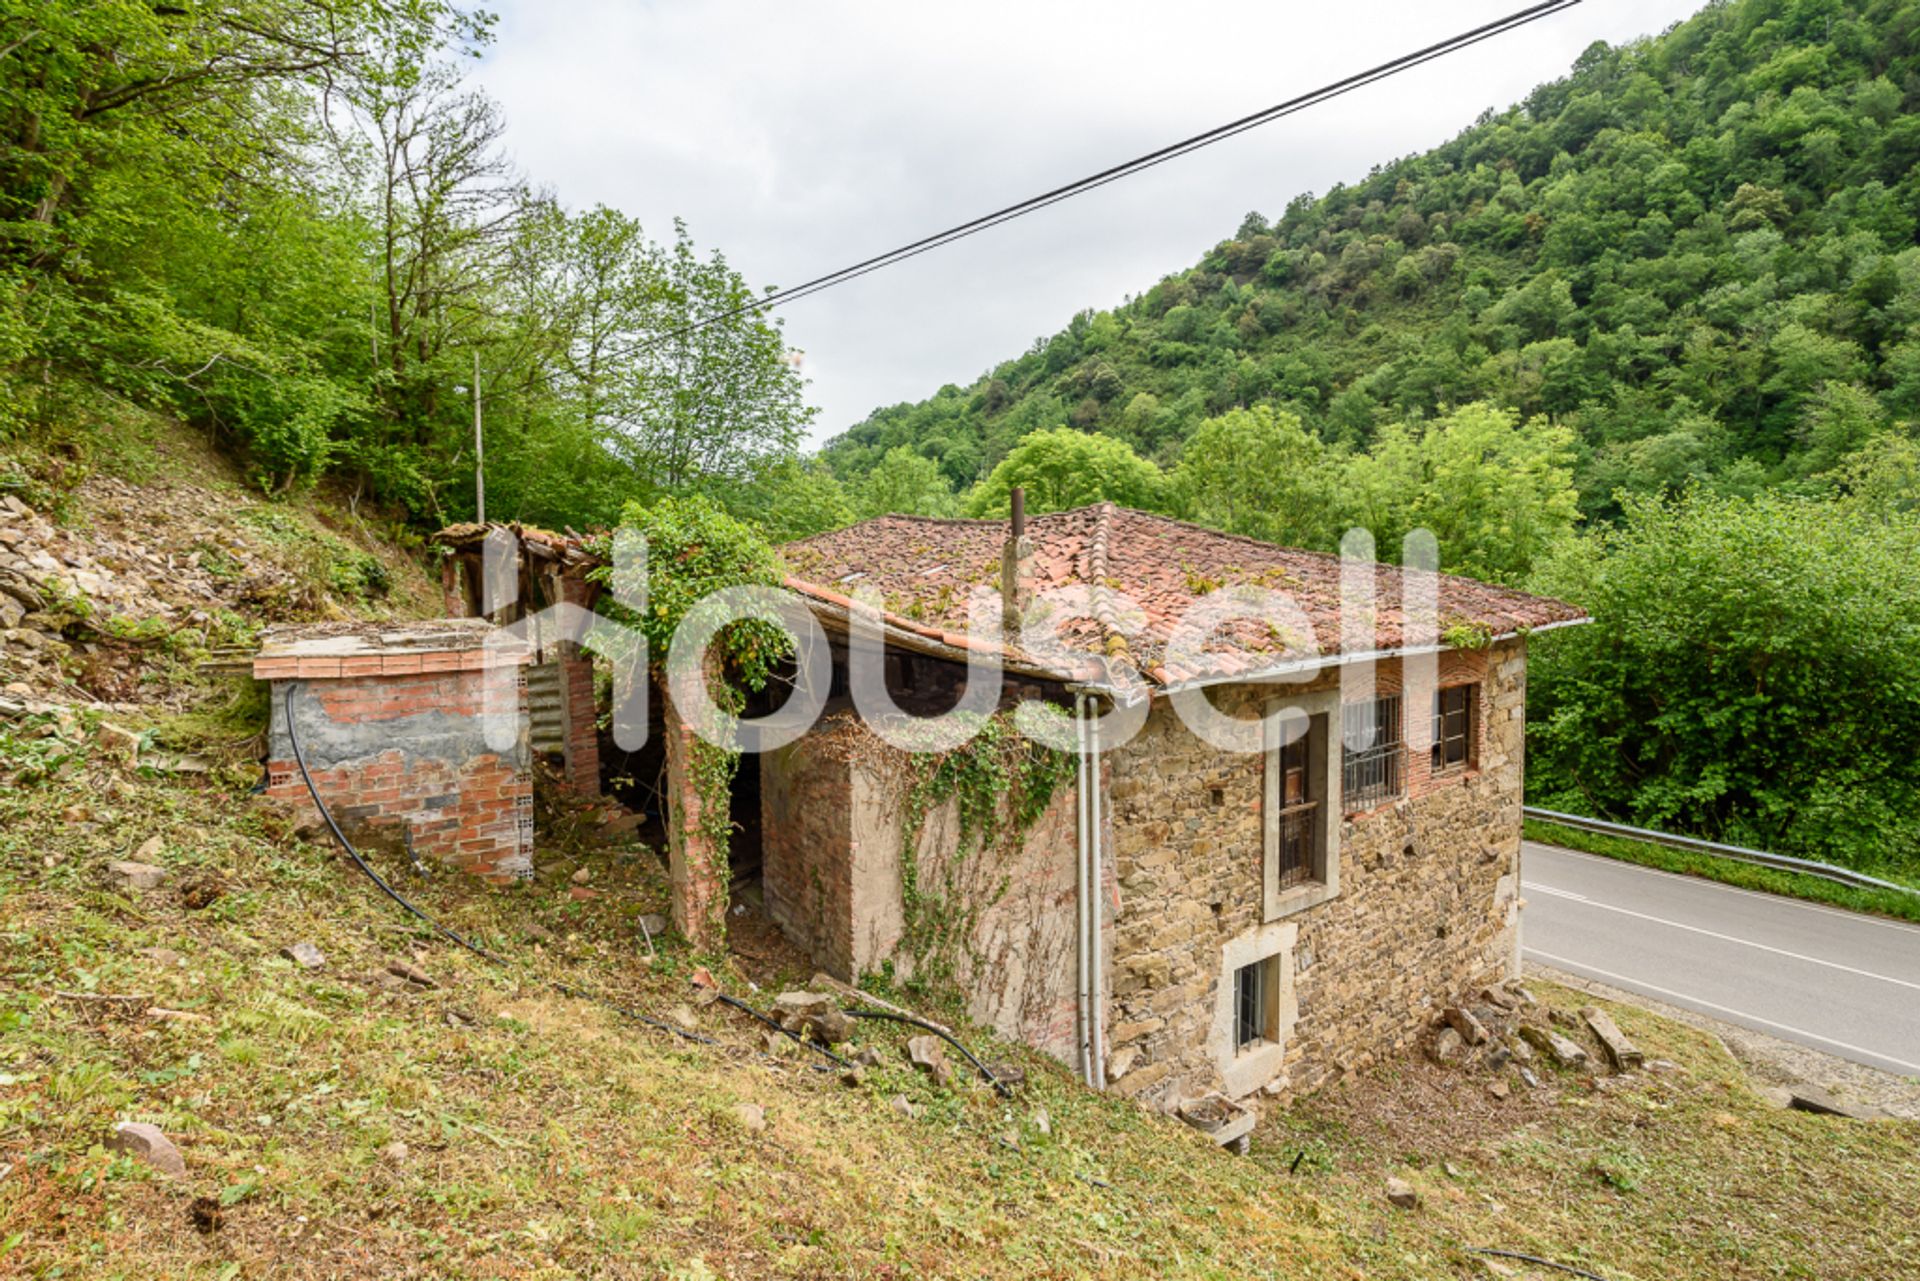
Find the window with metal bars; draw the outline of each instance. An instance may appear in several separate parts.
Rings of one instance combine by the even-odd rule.
[[[1345,704],[1342,709],[1343,733],[1343,797],[1346,810],[1366,809],[1404,794],[1406,752],[1401,730],[1402,696],[1394,694],[1363,702]]]
[[[1475,709],[1478,702],[1478,684],[1466,684],[1439,689],[1435,694],[1433,709],[1433,740],[1431,762],[1434,772],[1463,767],[1470,764],[1473,758]]]
[[[1237,969],[1234,978],[1234,1050],[1241,1052],[1273,1039],[1272,1019],[1276,958],[1268,958]]]

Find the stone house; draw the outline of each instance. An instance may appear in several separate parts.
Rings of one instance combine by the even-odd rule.
[[[1303,1091],[1412,1042],[1441,1004],[1472,986],[1517,973],[1526,647],[1530,633],[1585,620],[1574,606],[1471,580],[1293,550],[1107,504],[1021,520],[975,521],[886,516],[784,546],[788,588],[804,604],[830,651],[821,715],[794,741],[743,761],[733,795],[733,878],[820,967],[849,982],[875,971],[949,981],[978,1020],[1060,1058],[1089,1082],[1167,1109],[1199,1096]],[[914,792],[938,755],[916,755],[914,728],[956,707],[1003,723],[1046,706],[1072,777],[985,840],[964,796]],[[467,527],[448,536],[450,612],[478,613],[479,544],[503,531]],[[689,923],[716,888],[698,883],[706,859],[674,847],[675,921]],[[522,587],[578,557],[577,544],[540,534],[537,554],[523,550]],[[653,725],[665,739],[687,732],[666,699],[655,699]],[[591,606],[591,593],[557,575],[542,594]],[[669,750],[660,769],[670,799],[683,796]],[[537,647],[577,662],[570,645]],[[1001,815],[1020,799],[1009,781]]]

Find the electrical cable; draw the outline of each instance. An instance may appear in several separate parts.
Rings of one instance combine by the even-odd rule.
[[[301,745],[295,720],[295,683],[288,683],[284,701],[289,740],[306,789],[327,828],[360,871],[396,903],[442,937],[489,962],[509,969],[512,962],[440,924],[408,899],[371,867],[341,830],[316,788]],[[883,1020],[912,1025],[933,1033],[957,1048],[1003,1098],[1011,1095],[1008,1087],[964,1045],[940,1027],[912,1016],[877,1010],[857,1009],[846,1012],[852,1017]],[[546,983],[561,994],[595,1003],[640,1023],[699,1044],[717,1046],[717,1042],[560,981],[549,979]],[[843,1069],[851,1066],[845,1059],[776,1022],[735,997],[716,991],[717,1000],[750,1016],[820,1054]]]
[[[935,1034],[960,1051],[997,1093],[1004,1097],[1011,1097],[1011,1088],[965,1046],[948,1032],[934,1024],[910,1015],[873,1009],[860,1008],[846,1011],[851,1017],[889,1021],[914,1026]]]
[[[512,968],[508,959],[477,944],[433,919],[396,889],[368,864],[342,831],[318,792],[305,758],[296,726],[294,699],[298,686],[290,681],[287,687],[284,703],[289,739],[297,765],[308,792],[326,826],[360,871],[396,903],[439,935],[477,956],[503,968]],[[564,995],[595,1003],[635,1021],[695,1043],[717,1046],[717,1042],[559,981],[549,979],[547,984]]]
[[[1571,8],[1582,0],[1545,0],[1531,6],[1203,132],[989,213],[735,308],[716,313],[628,349],[628,355],[644,351],[733,317],[763,312],[904,261],[1232,137]]]
[[[1519,1252],[1479,1247],[1468,1247],[1470,1253],[1515,1260],[1562,1271],[1592,1281],[1607,1281],[1597,1274],[1574,1266]]]
[[[808,1039],[741,1001],[725,993],[716,992],[717,1001],[747,1014],[758,1021],[807,1048],[812,1049],[843,1069],[852,1067],[849,1062],[826,1047]]]

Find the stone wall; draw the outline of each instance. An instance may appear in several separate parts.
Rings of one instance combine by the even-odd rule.
[[[1345,814],[1338,825],[1338,893],[1291,915],[1268,919],[1263,897],[1262,756],[1223,754],[1194,737],[1165,702],[1158,700],[1142,734],[1112,755],[1111,855],[1120,901],[1112,927],[1107,1034],[1112,1088],[1162,1107],[1217,1089],[1238,1096],[1262,1088],[1275,1094],[1308,1089],[1413,1041],[1439,1003],[1476,981],[1510,972],[1516,963],[1525,655],[1519,640],[1486,651],[1443,654],[1439,683],[1480,682],[1477,757],[1472,767],[1433,777],[1424,752],[1410,751],[1406,796],[1363,813]],[[1278,1040],[1265,1050],[1235,1055],[1229,1038],[1232,968],[1270,956],[1276,963]],[[1338,690],[1340,673],[1328,671],[1308,684],[1229,689],[1215,695],[1222,710],[1248,715],[1264,701]],[[1389,662],[1376,669],[1381,691],[1399,688],[1399,666]],[[1409,704],[1406,727],[1417,748],[1426,741]]]
[[[901,978],[913,977],[923,940],[906,938],[901,807],[907,775],[901,754],[848,717],[836,715],[791,747],[763,757],[763,882],[771,917],[825,969],[848,982],[890,963]],[[916,844],[915,877],[930,919],[952,926],[958,942],[927,957],[965,998],[970,1017],[1068,1062],[1073,1062],[1077,952],[1075,895],[1077,846],[1075,789],[1070,779],[1057,790],[1044,814],[1020,837],[992,849],[959,851],[958,803],[952,799],[928,813]]]

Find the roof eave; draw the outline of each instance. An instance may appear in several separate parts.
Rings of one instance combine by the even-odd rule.
[[[1253,670],[1199,676],[1184,680],[1161,683],[1158,687],[1164,692],[1170,693],[1219,685],[1257,683],[1279,680],[1329,668],[1441,653],[1461,647],[1441,643],[1433,645],[1406,646],[1318,655]],[[1587,624],[1593,621],[1590,615],[1502,632],[1489,638],[1488,645],[1540,634],[1562,628]]]

